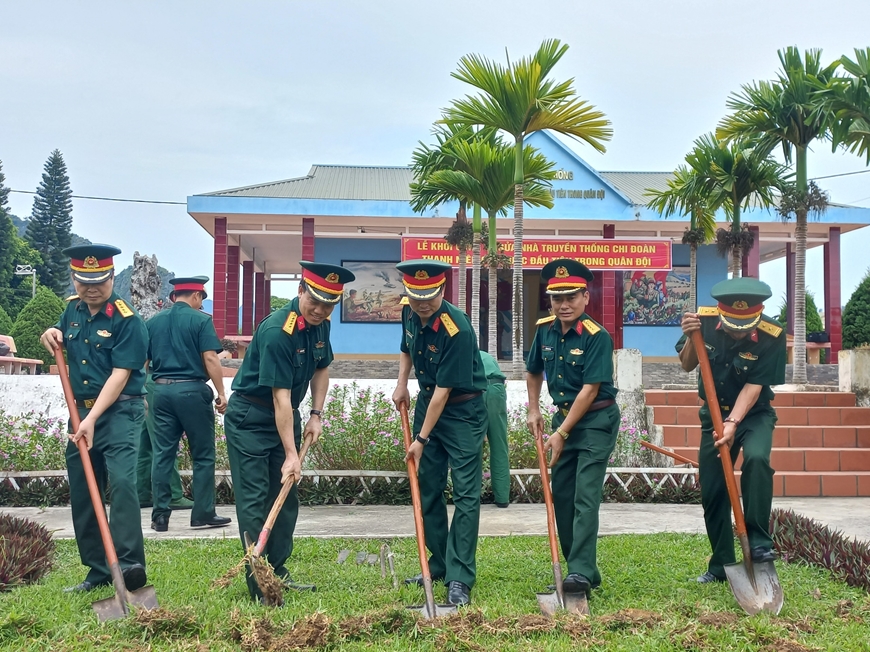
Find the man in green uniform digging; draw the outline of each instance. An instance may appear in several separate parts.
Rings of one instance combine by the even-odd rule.
[[[489,445],[490,459],[490,474],[495,504],[501,508],[508,508],[510,501],[510,472],[508,442],[507,400],[505,383],[506,379],[495,358],[486,351],[479,351],[488,385],[485,396],[488,421],[487,441]]]
[[[546,442],[545,449],[551,452],[552,490],[556,523],[562,550],[568,564],[568,574],[562,583],[565,593],[588,593],[602,583],[597,563],[597,540],[599,524],[599,510],[607,464],[616,442],[620,420],[613,380],[613,341],[607,331],[584,312],[590,298],[587,284],[594,280],[593,273],[584,265],[568,258],[550,261],[542,270],[541,279],[547,282],[546,292],[550,295],[553,315],[540,320],[527,360],[527,382],[529,402],[528,427],[535,437],[544,437],[544,423],[539,407],[545,371],[549,393],[557,410],[551,423],[555,431]]]
[[[743,449],[742,473],[740,480],[746,526],[754,562],[768,562],[776,559],[769,530],[774,470],[769,466],[773,432],[777,418],[771,402],[774,396],[771,386],[785,383],[786,353],[786,336],[778,322],[762,314],[764,301],[772,296],[768,284],[752,278],[737,278],[716,283],[710,293],[718,302],[717,307],[700,307],[697,313],[686,313],[680,323],[684,334],[676,345],[683,369],[689,372],[697,367],[698,359],[690,334],[700,329],[710,361],[724,423],[724,432],[718,442],[713,439],[713,426],[703,384],[699,378],[699,396],[705,402],[698,412],[703,426],[699,456],[699,475],[706,528],[713,552],[706,572],[696,579],[701,583],[726,581],[724,565],[735,562],[731,512],[719,451],[722,445],[729,444],[733,461]]]
[[[171,508],[171,479],[182,434],[186,432],[193,466],[193,487],[194,503],[190,519],[191,528],[224,527],[232,520],[216,515],[215,508],[215,424],[212,389],[205,383],[210,378],[218,394],[216,405],[221,414],[226,408],[222,371],[217,354],[222,348],[210,316],[201,312],[207,276],[170,279],[174,288],[169,298],[175,303],[170,310],[160,312],[147,322],[151,376],[154,384],[149,406],[153,420],[154,463],[152,468],[153,506],[151,528],[159,532],[167,532]]]
[[[81,420],[78,431],[70,435],[66,452],[74,530],[82,563],[90,569],[84,581],[66,591],[89,591],[97,587],[111,584],[112,580],[76,441],[85,437],[100,491],[105,493],[108,480],[108,499],[111,503],[110,528],[127,589],[133,592],[146,584],[145,560],[136,482],[137,448],[144,415],[143,394],[144,368],[147,352],[147,330],[137,312],[113,291],[113,257],[121,251],[110,245],[90,244],[67,248],[62,253],[68,256],[77,297],[70,300],[58,323],[42,335],[41,342],[50,351],[61,344],[66,347],[72,389]]]
[[[487,384],[475,334],[465,313],[442,298],[449,265],[431,260],[413,260],[401,263],[396,267],[402,273],[409,305],[404,308],[399,377],[393,400],[397,406],[411,403],[407,382],[413,365],[419,386],[413,425],[414,440],[407,454],[417,461],[426,544],[431,554],[429,564],[432,579],[447,581],[447,601],[458,606],[468,604],[476,576],[476,551],[478,534],[482,475],[482,445],[488,422],[484,394]],[[448,530],[446,501],[444,496],[449,467],[452,476],[455,512]],[[405,581],[422,585],[422,575]]]
[[[303,433],[298,408],[310,385],[312,409],[303,434],[315,444],[321,433],[320,417],[328,389],[328,366],[333,359],[328,318],[342,297],[344,284],[354,280],[354,274],[341,266],[301,261],[302,275],[297,297],[282,308],[269,315],[259,324],[232,386],[233,391],[225,417],[225,430],[242,545],[246,531],[255,542],[283,483],[297,483],[301,476],[301,461],[298,454]],[[300,585],[293,582],[285,565],[292,551],[294,531],[299,509],[297,487],[294,486],[280,511],[263,554],[289,588],[314,590],[312,585]],[[247,583],[252,598],[262,600],[262,592],[248,569]]]

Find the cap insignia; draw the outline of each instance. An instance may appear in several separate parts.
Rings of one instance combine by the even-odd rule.
[[[749,308],[748,302],[741,300],[737,301],[735,301],[731,306],[735,309],[741,310],[745,310]]]
[[[429,278],[429,273],[424,270],[419,270],[414,275],[415,279],[420,280],[425,280]]]
[[[87,256],[83,262],[83,267],[90,269],[99,268],[99,263],[98,259],[94,256]]]
[[[333,272],[325,276],[325,280],[330,283],[336,283],[339,281],[339,277],[337,273]]]
[[[565,266],[561,266],[556,269],[555,276],[557,278],[566,278],[570,275],[569,274]]]

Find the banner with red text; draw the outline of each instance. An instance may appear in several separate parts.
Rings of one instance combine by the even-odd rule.
[[[593,270],[670,270],[672,266],[672,244],[670,240],[578,239],[554,239],[533,238],[523,240],[523,268],[528,269],[540,269],[552,260],[562,258],[577,260]],[[442,238],[402,237],[402,260],[423,259],[437,260],[448,263],[455,267],[459,264],[459,249],[450,245]],[[499,239],[505,254],[513,258],[513,239]],[[466,254],[466,263],[471,265],[471,251]]]

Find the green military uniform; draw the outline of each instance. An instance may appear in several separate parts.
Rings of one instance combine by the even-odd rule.
[[[496,360],[488,353],[480,350],[480,354],[488,384],[485,398],[488,420],[487,440],[490,448],[490,471],[495,503],[500,506],[507,506],[510,501],[510,470],[507,431],[507,401],[505,384],[506,376],[501,370]]]
[[[140,437],[137,470],[137,488],[140,507],[151,507],[153,502],[152,495],[153,438],[154,426],[154,413],[150,406],[153,405],[153,396],[154,384],[150,372],[146,377],[144,388],[146,393],[145,404],[145,417]],[[176,461],[170,474],[171,507],[175,505],[180,505],[185,499]]]
[[[330,322],[326,320],[316,327],[306,323],[300,310],[300,300],[298,296],[282,308],[266,317],[259,325],[244,358],[242,366],[234,380],[225,419],[225,427],[240,536],[244,547],[245,531],[255,541],[280,490],[282,477],[281,469],[286,457],[276,424],[272,388],[289,389],[291,393],[295,446],[300,449],[302,425],[298,408],[308,390],[309,384],[316,370],[326,368],[334,360],[330,339]],[[298,492],[295,485],[287,497],[271,532],[264,554],[280,577],[290,577],[285,564],[293,549],[293,535],[299,511]],[[302,262],[304,283],[307,291],[318,301],[336,303],[341,297],[340,285],[354,279],[353,274],[339,266]],[[252,598],[263,597],[249,571],[247,581]],[[337,290],[338,294],[324,293],[323,287]]]
[[[726,280],[716,284],[710,294],[720,302],[718,307],[699,308],[702,334],[707,350],[723,420],[728,418],[738,396],[746,384],[762,385],[760,397],[737,426],[734,440],[730,448],[733,462],[743,449],[742,473],[740,478],[744,512],[750,546],[769,550],[772,545],[769,523],[773,492],[773,470],[770,464],[773,431],[777,418],[771,403],[774,396],[771,386],[785,383],[786,353],[786,336],[778,322],[762,314],[762,302],[771,296],[768,286],[752,278]],[[725,579],[724,565],[735,562],[730,504],[718,449],[714,446],[713,425],[702,380],[698,378],[699,396],[705,402],[698,412],[703,426],[699,456],[699,471],[706,528],[713,552],[707,571],[718,579]],[[744,339],[733,339],[727,330],[750,332]],[[682,351],[686,338],[684,334],[675,346],[678,352]]]
[[[420,434],[435,387],[451,388],[450,397],[423,450],[418,470],[426,544],[431,554],[429,564],[432,578],[444,578],[446,584],[455,581],[473,587],[476,576],[476,558],[482,477],[482,446],[488,423],[484,394],[487,384],[475,334],[465,313],[443,299],[439,309],[430,316],[425,327],[417,315],[407,306],[402,310],[403,334],[399,350],[411,357],[419,387],[414,415],[413,434]],[[447,265],[430,261],[407,261],[396,266],[403,273],[406,290],[412,298],[431,298],[441,292],[442,281]],[[448,467],[451,473],[455,511],[449,529],[445,495]],[[424,286],[439,285],[433,289],[426,287],[416,291],[415,283]]]
[[[556,522],[562,552],[568,562],[568,574],[580,574],[588,580],[593,589],[601,584],[601,576],[597,564],[597,541],[599,525],[599,512],[607,466],[616,442],[621,415],[615,401],[617,391],[613,384],[613,340],[607,331],[584,312],[566,333],[562,332],[561,322],[554,316],[539,320],[537,330],[528,355],[527,371],[534,376],[545,372],[548,392],[558,410],[551,421],[553,430],[560,428],[577,396],[586,384],[600,383],[597,395],[584,416],[569,432],[561,455],[552,470],[552,489]],[[550,262],[542,271],[542,280],[548,280],[548,293],[570,294],[586,287],[585,280],[592,281],[592,274],[584,265],[572,260],[563,259]]]
[[[181,301],[176,301],[170,310],[162,311],[146,322],[149,335],[149,355],[151,374],[154,383],[153,398],[149,405],[153,413],[154,458],[152,476],[154,506],[151,520],[159,526],[159,518],[170,516],[170,478],[176,462],[179,442],[183,433],[187,436],[193,467],[193,486],[194,504],[191,514],[191,526],[228,525],[225,519],[215,520],[215,420],[212,389],[205,383],[209,379],[202,357],[205,352],[222,350],[211,316]],[[205,277],[171,279],[175,291],[198,291],[204,293]]]
[[[70,300],[56,327],[62,332],[67,353],[71,384],[80,417],[84,420],[114,369],[130,369],[131,373],[118,399],[97,420],[90,457],[101,493],[105,494],[107,480],[111,505],[110,529],[122,571],[136,564],[144,567],[145,559],[136,481],[137,448],[144,415],[143,395],[144,367],[147,351],[147,334],[144,323],[135,310],[113,292],[109,299],[95,315],[91,315],[88,305],[82,300]],[[82,563],[90,568],[84,583],[95,586],[112,582],[78,447],[70,441],[67,445],[66,454],[74,529]],[[70,257],[74,278],[83,283],[103,283],[111,278],[113,269],[111,257],[121,251],[104,245],[84,245],[63,250]]]

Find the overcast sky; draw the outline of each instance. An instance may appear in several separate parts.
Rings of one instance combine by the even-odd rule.
[[[578,143],[571,146],[597,170],[673,170],[700,134],[712,130],[726,112],[725,99],[743,83],[772,78],[778,68],[777,49],[790,45],[822,48],[825,62],[870,45],[870,3],[865,0],[794,0],[543,2],[488,1],[252,2],[7,2],[0,23],[0,156],[10,189],[35,191],[49,153],[57,147],[65,155],[74,194],[184,202],[187,195],[304,175],[313,163],[406,165],[418,140],[426,140],[440,110],[468,89],[449,77],[461,56],[473,52],[503,61],[506,46],[513,58],[531,53],[544,38],[558,37],[572,47],[553,74],[558,79],[573,77],[580,96],[604,111],[613,124],[614,136],[603,156]],[[181,207],[74,200],[74,231],[84,237],[121,246],[125,266],[135,251],[157,254],[160,264],[181,275],[212,274],[212,240]],[[870,228],[843,237],[844,303],[870,263]],[[808,159],[811,178],[866,169],[863,158],[837,153],[821,142]],[[870,173],[820,181],[835,201],[870,207]],[[783,261],[763,265],[762,275],[778,297],[786,292]],[[808,287],[822,297],[821,250],[809,252]],[[29,217],[33,196],[12,193],[11,212]]]

